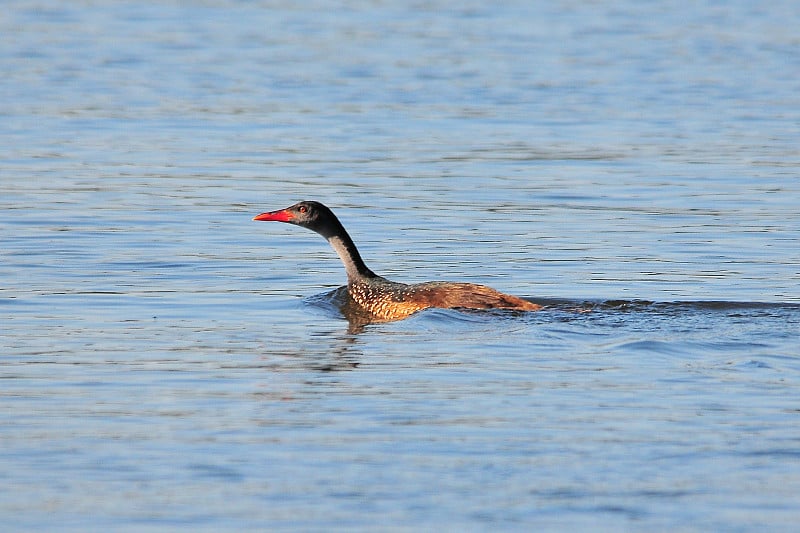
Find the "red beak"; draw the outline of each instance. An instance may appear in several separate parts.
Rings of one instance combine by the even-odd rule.
[[[260,214],[253,218],[254,221],[273,221],[288,222],[294,218],[294,214],[285,209],[271,212],[267,212]]]

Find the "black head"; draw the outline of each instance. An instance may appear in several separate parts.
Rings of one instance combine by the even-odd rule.
[[[253,220],[264,221],[279,221],[294,224],[309,229],[318,233],[327,239],[338,234],[343,231],[343,227],[331,210],[322,203],[314,201],[302,201],[287,208],[275,211],[262,213],[253,218]]]

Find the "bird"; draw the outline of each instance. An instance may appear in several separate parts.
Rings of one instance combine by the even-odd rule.
[[[538,311],[542,306],[516,296],[503,293],[484,285],[469,283],[439,281],[408,284],[391,281],[374,273],[365,263],[352,239],[331,209],[317,201],[301,201],[287,208],[262,213],[254,217],[253,221],[277,221],[296,225],[314,231],[326,239],[343,263],[347,277],[347,294],[358,311],[376,321],[392,321],[406,318],[419,311],[430,308],[465,309],[503,309],[523,311]]]

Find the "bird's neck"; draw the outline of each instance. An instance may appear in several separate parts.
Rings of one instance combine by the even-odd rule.
[[[342,226],[341,231],[326,238],[331,246],[336,252],[344,265],[348,279],[348,283],[351,283],[370,278],[374,278],[378,276],[368,268],[362,259],[354,243]]]

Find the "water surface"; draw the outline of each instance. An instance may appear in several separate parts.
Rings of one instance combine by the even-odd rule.
[[[790,2],[726,5],[513,3],[502,6],[442,2],[404,6],[314,3],[265,5],[218,1],[192,7],[109,3],[11,2],[0,22],[0,97],[0,378],[0,513],[8,530],[472,529],[607,530],[792,530],[800,519],[800,360],[798,356],[800,233],[798,7]],[[345,281],[339,260],[320,237],[299,227],[251,222],[256,213],[288,206],[300,199],[322,200],[339,214],[372,270],[398,281],[450,280],[483,283],[546,305],[540,313],[425,311],[404,321],[353,327],[324,296]]]

